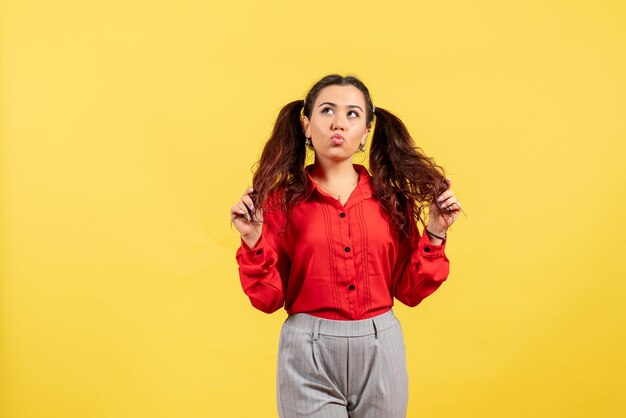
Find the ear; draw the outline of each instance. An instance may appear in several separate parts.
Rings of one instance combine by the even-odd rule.
[[[310,132],[310,121],[307,116],[302,116],[301,121],[305,137],[309,138],[311,137]]]
[[[362,146],[363,145],[366,143],[366,139],[370,132],[370,128],[367,128],[364,135],[363,136],[360,142]]]

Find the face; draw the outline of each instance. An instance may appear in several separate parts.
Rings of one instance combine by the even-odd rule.
[[[313,106],[310,119],[303,115],[302,122],[305,136],[311,139],[317,158],[341,161],[351,158],[357,152],[359,145],[364,144],[370,130],[366,125],[366,107],[364,95],[359,89],[351,85],[340,86],[332,85],[321,90]]]

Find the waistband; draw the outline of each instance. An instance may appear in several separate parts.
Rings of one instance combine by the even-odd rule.
[[[303,313],[289,315],[283,324],[307,331],[313,334],[315,340],[320,335],[344,337],[355,337],[375,334],[376,338],[380,332],[400,323],[391,309],[389,311],[371,318],[360,320],[330,320]]]

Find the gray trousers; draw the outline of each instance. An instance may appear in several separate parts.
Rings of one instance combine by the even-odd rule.
[[[408,399],[408,379],[404,341],[400,324],[391,310],[383,314],[366,320],[346,321],[326,320],[306,314],[295,314],[288,317],[282,326],[278,354],[277,387],[277,405],[280,418],[377,418],[405,418]]]

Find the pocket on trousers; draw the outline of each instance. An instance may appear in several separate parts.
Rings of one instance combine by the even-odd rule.
[[[283,325],[281,332],[281,337],[279,345],[278,368],[284,372],[283,375],[291,379],[307,379],[308,376],[320,376],[318,365],[314,357],[313,346],[314,341],[311,334],[304,330],[287,325]]]

